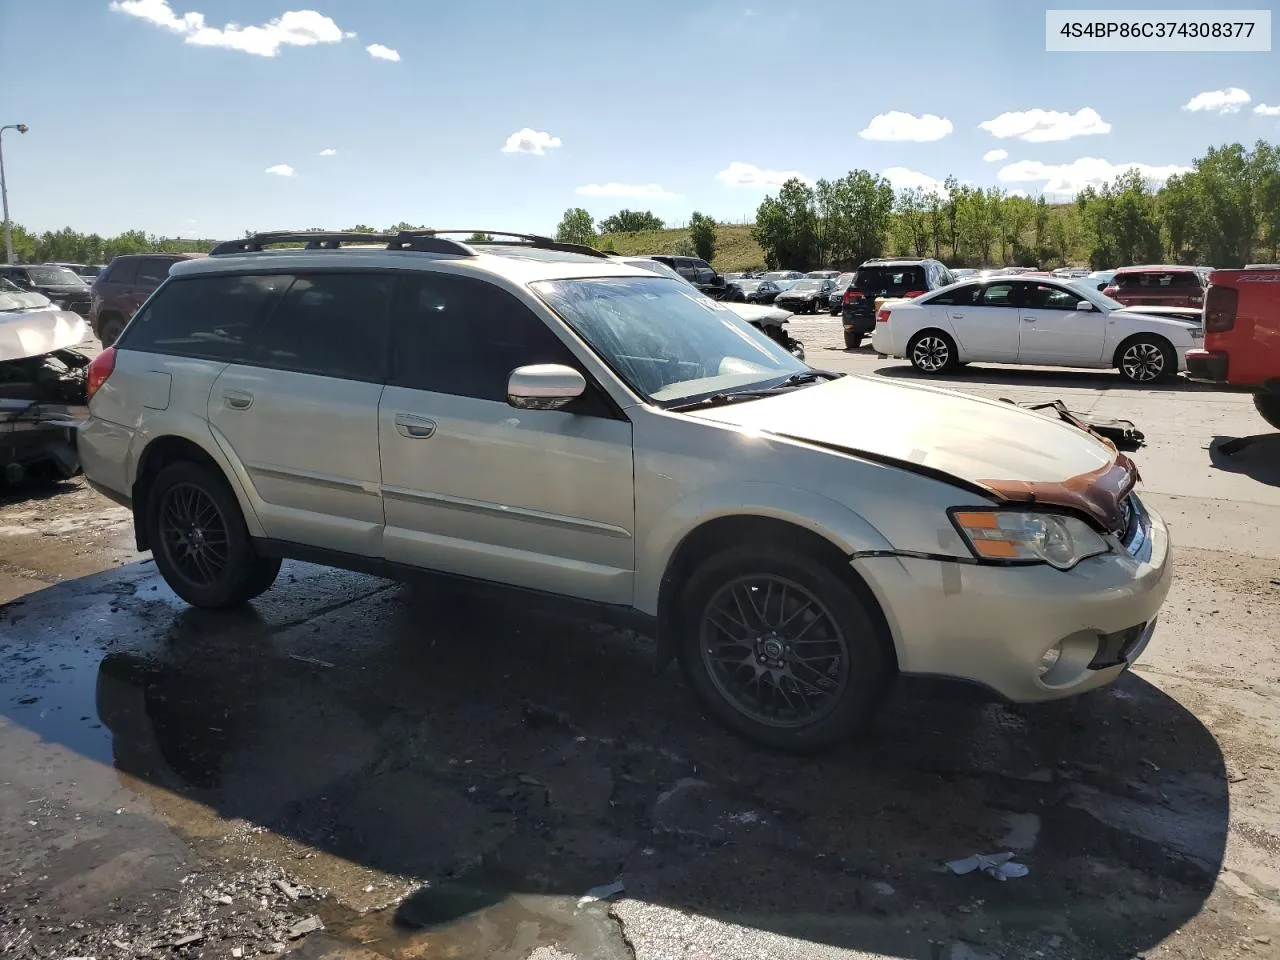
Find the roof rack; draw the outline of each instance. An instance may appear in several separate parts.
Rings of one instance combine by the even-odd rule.
[[[607,255],[587,245],[561,242],[544,236],[500,231],[417,229],[386,233],[310,231],[282,231],[255,234],[249,237],[217,244],[210,252],[211,256],[261,252],[268,244],[301,243],[306,250],[337,249],[350,244],[385,244],[387,249],[469,256],[475,256],[475,247],[490,244],[507,244],[506,240],[495,239],[463,242],[446,238],[441,234],[484,234],[488,236],[516,239],[531,247],[573,253],[607,259]]]

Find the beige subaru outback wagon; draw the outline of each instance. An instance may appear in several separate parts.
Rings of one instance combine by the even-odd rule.
[[[662,657],[676,656],[706,708],[733,730],[772,746],[802,751],[832,744],[865,720],[896,673],[962,678],[1024,703],[1081,693],[1115,680],[1148,644],[1172,575],[1167,527],[1134,491],[1137,471],[1109,443],[1059,419],[934,388],[813,370],[725,307],[678,281],[625,265],[588,248],[508,233],[488,243],[461,242],[435,231],[389,235],[269,234],[221,245],[208,257],[180,263],[90,369],[91,415],[79,432],[79,452],[92,485],[133,510],[139,548],[150,548],[168,585],[191,605],[214,608],[246,603],[270,588],[285,557],[403,577],[429,575],[470,587],[516,589],[634,624],[656,636]]]

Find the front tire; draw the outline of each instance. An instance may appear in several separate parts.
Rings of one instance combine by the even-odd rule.
[[[148,534],[157,567],[172,590],[190,605],[206,609],[224,609],[240,606],[266,591],[273,583],[281,566],[280,559],[262,557],[255,552],[236,498],[223,477],[212,468],[192,461],[180,461],[166,466],[153,483],[147,505]]]
[[[1269,425],[1280,431],[1280,393],[1272,392],[1260,392],[1254,394],[1253,400],[1256,410]]]
[[[953,340],[944,332],[937,330],[926,330],[916,334],[907,345],[907,357],[917,370],[928,375],[938,375],[952,372],[958,365],[957,349]]]
[[[1132,383],[1146,385],[1163,381],[1177,372],[1177,354],[1168,342],[1159,337],[1142,334],[1127,341],[1117,350],[1117,366],[1124,377]]]
[[[892,674],[888,640],[867,596],[844,570],[840,576],[821,560],[793,549],[745,545],[728,548],[702,564],[689,580],[682,599],[680,659],[687,681],[714,717],[731,731],[765,746],[800,753],[825,749],[846,739],[865,722],[886,692]]]

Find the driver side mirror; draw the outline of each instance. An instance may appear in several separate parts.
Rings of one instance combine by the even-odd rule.
[[[1088,312],[1093,311],[1097,308],[1092,302],[1087,300],[1079,300],[1076,305],[1076,311]]]
[[[587,384],[583,375],[571,367],[560,364],[535,364],[518,367],[509,375],[507,397],[509,405],[520,409],[543,410],[557,410],[584,394]]]

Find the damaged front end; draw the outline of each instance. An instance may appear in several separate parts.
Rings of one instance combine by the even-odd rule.
[[[19,311],[0,311],[0,479],[14,484],[29,479],[63,480],[79,473],[80,465],[75,443],[77,425],[88,414],[86,393],[88,357],[72,348],[88,337],[85,321],[74,313],[54,310]]]

